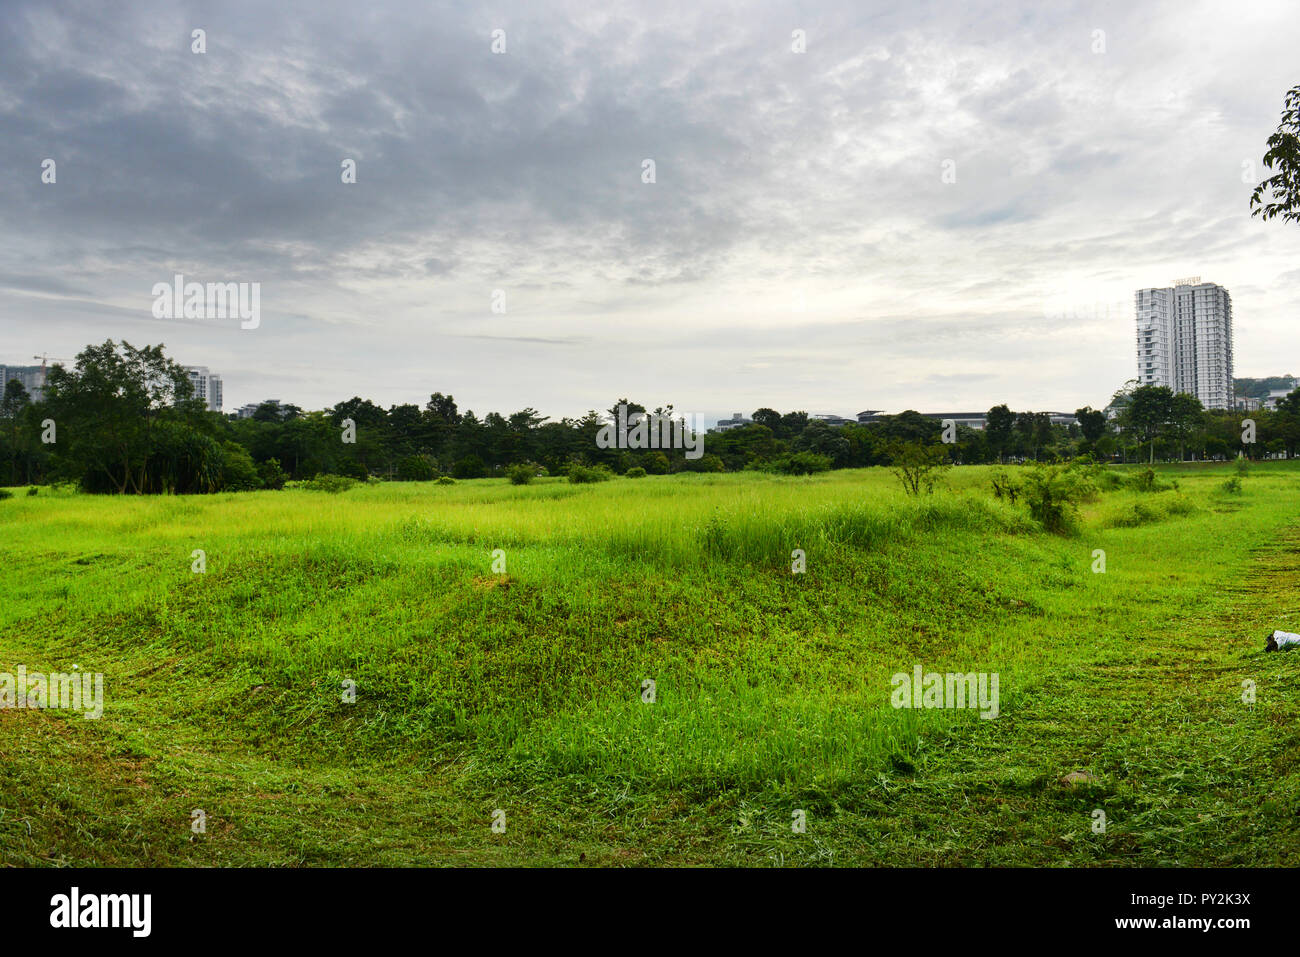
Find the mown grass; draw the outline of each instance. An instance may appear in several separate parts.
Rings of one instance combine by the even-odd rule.
[[[989,497],[987,468],[955,468],[938,495],[908,500],[885,469],[801,477],[681,475],[575,486],[557,481],[364,486],[336,495],[299,490],[221,496],[132,499],[43,494],[0,502],[5,561],[0,616],[0,670],[98,670],[106,675],[106,714],[97,722],[56,711],[0,711],[0,861],[18,864],[497,864],[570,863],[1019,864],[1288,863],[1299,849],[1300,773],[1295,769],[1299,655],[1261,655],[1265,628],[1300,630],[1300,552],[1294,462],[1254,466],[1238,495],[1221,490],[1230,466],[1163,470],[1180,488],[1153,494],[1119,488],[1084,506],[1075,537],[1046,535],[1018,508]],[[1001,714],[890,708],[890,676],[920,663],[929,671],[998,672]],[[1096,780],[1071,789],[1057,779],[1079,769]],[[207,833],[190,832],[191,809],[207,812]],[[807,834],[790,830],[793,810],[808,812]],[[807,572],[791,574],[793,550],[806,553]],[[1109,819],[1105,835],[1090,831],[1096,808]],[[1245,679],[1256,682],[1256,705],[1241,702]],[[191,572],[193,550],[206,552],[206,573]],[[506,833],[490,830],[496,808],[507,812]],[[343,701],[343,682],[356,682],[356,703]],[[1106,573],[1092,572],[1097,548],[1105,551]],[[654,681],[655,702],[642,702],[643,681]]]

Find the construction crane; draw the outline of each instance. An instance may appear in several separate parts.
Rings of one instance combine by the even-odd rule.
[[[47,360],[53,359],[56,362],[66,362],[72,360],[63,359],[46,355],[35,355],[32,358],[41,360],[42,377],[44,378],[46,371],[46,366]]]
[[[42,354],[33,356],[33,359],[41,359],[41,385],[43,389],[46,382],[46,361],[52,359],[56,362],[66,362],[71,360],[62,359]]]

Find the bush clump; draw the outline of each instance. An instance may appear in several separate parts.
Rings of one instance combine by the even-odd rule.
[[[644,478],[647,474],[646,469],[640,466],[636,466],[628,469],[625,474],[626,477],[634,479],[639,478]]]
[[[1058,465],[1035,465],[1028,470],[1020,492],[1031,515],[1048,532],[1062,535],[1071,533],[1076,529],[1077,504],[1096,496],[1096,488],[1089,479],[1086,470]]]
[[[435,481],[437,485],[447,486],[456,484],[456,480],[448,476],[441,476]]]
[[[438,471],[426,457],[419,455],[412,455],[402,458],[398,463],[396,469],[396,475],[399,481],[432,481],[438,477]]]
[[[808,451],[801,451],[777,459],[774,463],[774,470],[780,473],[790,475],[809,475],[829,470],[832,464],[832,459],[824,455]]]
[[[357,480],[351,477],[326,473],[318,475],[303,483],[301,487],[313,491],[318,491],[337,494],[347,491],[358,484]]]
[[[705,473],[718,473],[726,471],[725,464],[721,458],[712,454],[705,454],[696,460],[687,458],[682,461],[680,470],[684,472]]]
[[[510,466],[507,470],[507,474],[510,484],[515,485],[526,485],[531,483],[536,476],[536,467],[525,463]]]
[[[1177,486],[1163,482],[1157,477],[1153,469],[1148,468],[1135,473],[1129,477],[1128,486],[1137,492],[1152,493],[1167,491]]]
[[[452,476],[457,479],[469,479],[486,477],[488,473],[487,466],[478,455],[468,455],[455,462],[452,467]]]
[[[1015,504],[1022,491],[1022,485],[1018,480],[1014,479],[1004,471],[998,470],[993,473],[991,477],[992,490],[995,498],[1000,499],[1007,499],[1011,504]]]
[[[282,468],[277,458],[271,457],[259,465],[258,472],[263,485],[266,489],[279,490],[283,489],[288,478],[288,474]]]
[[[612,477],[610,472],[602,467],[589,467],[575,462],[568,468],[568,479],[571,484],[585,484],[606,481]]]
[[[887,452],[895,475],[899,478],[906,494],[916,496],[924,492],[928,494],[933,492],[936,478],[942,475],[951,465],[947,449],[941,445],[928,445],[918,442],[901,442],[896,440],[887,445]]]

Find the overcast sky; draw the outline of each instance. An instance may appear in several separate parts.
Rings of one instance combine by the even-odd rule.
[[[1237,376],[1300,373],[1300,227],[1250,218],[1247,203],[1287,88],[1300,82],[1300,5],[1293,0],[1208,3],[817,2],[435,2],[75,3],[3,1],[0,41],[0,362],[27,364],[39,352],[64,359],[105,338],[166,344],[170,356],[223,374],[226,409],[271,397],[319,408],[359,393],[383,404],[425,401],[437,389],[480,415],[532,406],[555,418],[607,407],[619,396],[713,416],[767,406],[851,415],[863,409],[946,411],[1099,407],[1135,371],[1132,291],[1192,275],[1227,286],[1234,304]],[[243,330],[235,319],[154,319],[152,287],[179,272],[191,281],[261,283],[261,326]],[[341,182],[343,160],[356,160],[356,184]],[[56,160],[56,183],[41,183],[44,159]],[[206,53],[192,53],[192,30],[206,31]],[[493,30],[504,30],[505,53],[493,54]],[[643,183],[643,160],[654,160],[655,183]],[[806,53],[792,51],[794,30],[805,32]],[[505,314],[492,312],[494,289],[504,293]]]

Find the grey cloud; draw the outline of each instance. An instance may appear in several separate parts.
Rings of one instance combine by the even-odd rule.
[[[656,391],[697,407],[731,406],[730,390],[764,390],[763,404],[824,408],[926,403],[907,390],[940,381],[967,405],[1055,394],[1054,406],[1100,402],[1131,365],[1129,317],[1097,314],[1089,304],[1190,270],[1238,288],[1239,330],[1276,328],[1300,306],[1294,282],[1278,282],[1300,250],[1295,232],[1249,219],[1239,163],[1258,156],[1281,104],[1283,68],[1300,15],[1283,7],[1251,26],[1167,1],[1131,9],[932,1],[873,9],[845,0],[805,8],[777,5],[510,3],[480,10],[449,2],[185,4],[151,0],[129,7],[13,1],[0,25],[0,222],[0,286],[39,295],[0,295],[0,315],[19,352],[68,352],[109,335],[140,335],[150,285],[180,271],[198,278],[263,282],[264,327],[250,336],[179,323],[165,332],[190,362],[227,363],[232,405],[273,395],[310,406],[357,392],[403,402],[440,387],[480,408],[532,405],[559,416],[605,403],[630,376],[653,376]],[[1283,343],[1240,335],[1238,365],[1261,374]],[[495,334],[480,333],[492,289],[506,289],[511,308]],[[521,372],[489,386],[507,347]],[[1084,300],[1061,315],[1044,314],[1050,296]],[[58,185],[39,183],[42,158],[58,160]],[[491,55],[489,31],[505,28],[510,52]],[[783,307],[799,287],[810,307],[797,317]],[[808,53],[789,52],[793,28],[808,30]],[[207,30],[208,53],[189,52],[192,28]],[[609,359],[632,350],[645,358],[637,372]],[[357,184],[340,183],[342,159],[357,160]],[[1091,53],[1093,27],[1107,29],[1108,52]],[[957,161],[958,183],[940,183],[943,159]],[[656,160],[657,183],[640,182],[645,158]],[[529,346],[550,374],[524,368]],[[421,356],[394,373],[393,354]],[[981,363],[963,373],[942,363]]]

